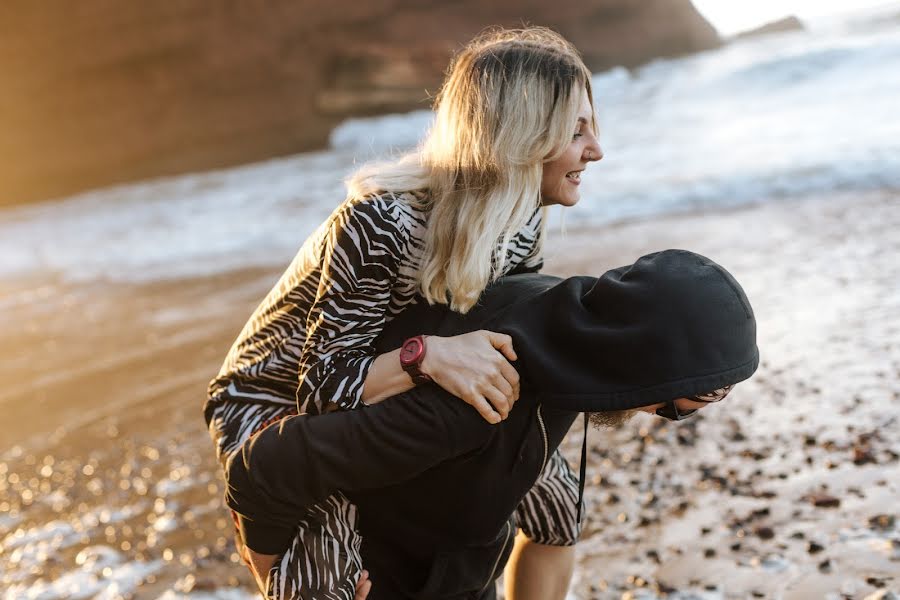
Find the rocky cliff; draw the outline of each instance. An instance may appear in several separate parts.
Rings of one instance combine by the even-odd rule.
[[[746,31],[740,32],[733,36],[733,39],[740,39],[790,31],[798,31],[806,29],[798,17],[792,15],[778,20],[766,23],[763,25]]]
[[[655,57],[682,54],[718,45],[718,35],[687,0],[499,0],[487,3],[476,0],[270,0],[123,2],[118,0],[52,1],[5,0],[0,11],[0,205],[54,197],[97,186],[160,175],[225,166],[322,147],[331,128],[346,117],[427,107],[453,52],[487,25],[519,26],[524,22],[549,26],[563,33],[582,51],[590,67],[597,70],[616,65],[634,66]]]

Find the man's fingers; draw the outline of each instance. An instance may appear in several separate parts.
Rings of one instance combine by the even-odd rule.
[[[501,352],[508,360],[512,361],[517,360],[517,356],[514,350],[511,336],[504,334],[488,331],[487,330],[488,337],[493,347]]]

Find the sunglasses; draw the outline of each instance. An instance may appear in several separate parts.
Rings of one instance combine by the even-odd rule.
[[[657,409],[655,414],[666,419],[674,421],[679,421],[685,419],[694,415],[699,409],[688,410],[684,411],[678,409],[675,399],[669,399],[664,406]],[[718,402],[727,396],[733,388],[733,385],[729,385],[708,393],[691,396],[684,397],[697,402],[710,403]]]

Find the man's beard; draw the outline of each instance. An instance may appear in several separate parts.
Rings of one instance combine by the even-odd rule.
[[[593,412],[589,413],[589,419],[592,425],[597,429],[612,428],[617,428],[622,426],[634,416],[639,411],[633,410],[606,411],[600,412]]]

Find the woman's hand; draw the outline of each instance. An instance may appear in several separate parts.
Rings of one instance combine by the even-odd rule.
[[[354,600],[365,600],[370,592],[372,585],[372,581],[368,579],[368,571],[363,570],[360,575],[355,591]]]
[[[519,375],[510,362],[517,358],[509,335],[483,330],[451,337],[428,336],[427,349],[421,368],[422,372],[428,375],[441,387],[474,407],[488,422],[495,424],[506,418],[519,396]]]

